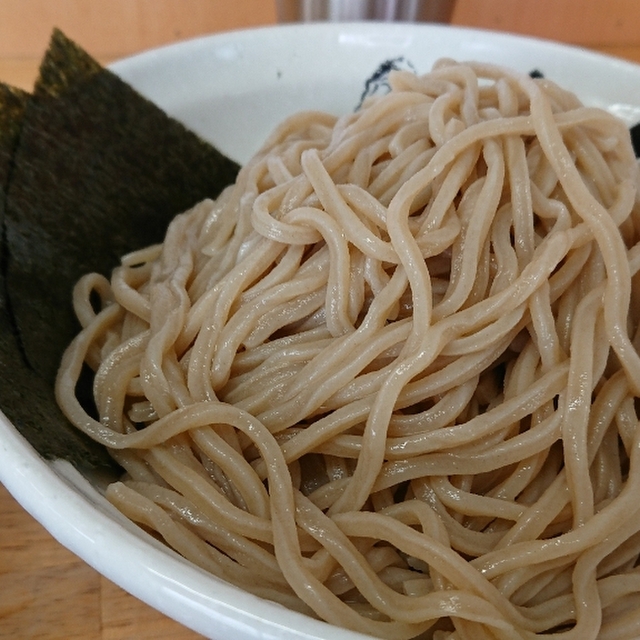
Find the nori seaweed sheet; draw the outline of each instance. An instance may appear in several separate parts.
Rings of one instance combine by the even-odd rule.
[[[108,275],[124,253],[162,240],[169,220],[205,197],[214,197],[237,176],[238,165],[151,103],[113,73],[105,69],[59,30],[54,31],[32,97],[5,87],[0,95],[0,184],[5,185],[0,197],[0,219],[3,223],[0,307],[0,407],[42,456],[67,458],[79,466],[108,464],[106,456],[66,423],[55,403],[53,385],[63,350],[79,329],[71,308],[71,291],[79,276],[92,270]]]
[[[97,445],[71,426],[56,405],[53,395],[51,384],[33,371],[24,358],[17,330],[7,295],[5,272],[8,258],[4,222],[7,189],[13,166],[13,154],[18,142],[25,109],[30,96],[21,90],[0,84],[0,228],[2,232],[0,249],[0,408],[37,451],[49,458],[65,457],[74,461],[79,468],[113,467],[113,463],[103,447]]]

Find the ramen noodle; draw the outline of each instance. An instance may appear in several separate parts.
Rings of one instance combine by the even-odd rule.
[[[388,94],[369,97],[357,112],[340,117],[314,112],[296,114],[281,124],[216,201],[204,201],[174,219],[162,244],[127,255],[109,278],[93,273],[79,280],[72,299],[82,329],[65,354],[57,380],[57,401],[73,424],[107,447],[125,472],[105,495],[125,515],[200,567],[250,592],[348,629],[389,639],[636,638],[640,635],[640,444],[636,398],[640,392],[639,323],[640,215],[636,200],[638,172],[626,125],[602,110],[588,107],[552,82],[487,64],[441,60],[425,76],[393,71]],[[77,380],[86,366],[93,371],[94,409],[85,408],[76,395]]]

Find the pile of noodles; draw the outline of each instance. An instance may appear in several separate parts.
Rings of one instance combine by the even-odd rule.
[[[355,113],[338,118],[321,113],[303,113],[286,120],[216,202],[204,201],[174,220],[163,243],[126,256],[109,280],[93,273],[80,280],[73,295],[82,330],[65,354],[57,384],[58,402],[73,423],[109,448],[127,473],[106,492],[117,508],[191,561],[243,589],[346,628],[390,639],[635,638],[640,637],[640,437],[636,399],[640,391],[639,325],[640,315],[640,207],[636,206],[638,171],[625,125],[549,82],[490,65],[442,60],[427,74],[393,73],[390,94],[371,98]],[[93,388],[99,421],[83,409],[74,392],[84,362],[95,371]]]

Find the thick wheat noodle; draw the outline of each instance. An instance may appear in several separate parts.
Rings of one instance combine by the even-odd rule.
[[[628,639],[640,637],[640,442],[636,398],[640,390],[640,208],[637,203],[638,169],[625,124],[550,82],[492,65],[441,60],[425,76],[393,71],[388,94],[371,97],[354,113],[340,117],[314,112],[296,114],[280,125],[222,195],[175,217],[163,243],[125,256],[110,278],[89,273],[74,289],[74,304],[82,329],[64,355],[55,387],[59,404],[72,423],[108,448],[125,471],[105,494],[123,513],[198,565],[254,594],[347,628],[387,639]],[[95,409],[87,409],[75,395],[84,363],[94,370]]]

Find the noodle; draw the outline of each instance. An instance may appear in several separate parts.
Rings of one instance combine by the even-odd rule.
[[[394,71],[389,95],[369,98],[358,112],[338,118],[309,111],[286,120],[216,201],[205,201],[174,219],[162,244],[125,256],[110,279],[90,273],[74,289],[74,304],[82,329],[63,357],[56,389],[59,404],[72,423],[108,448],[125,473],[105,494],[123,513],[198,565],[253,593],[338,625],[382,638],[401,639],[637,638],[640,634],[640,442],[636,398],[640,392],[640,209],[636,201],[638,171],[626,126],[607,113],[587,106],[551,82],[490,65],[442,60],[426,76]],[[84,363],[92,369],[96,417],[75,396]]]

